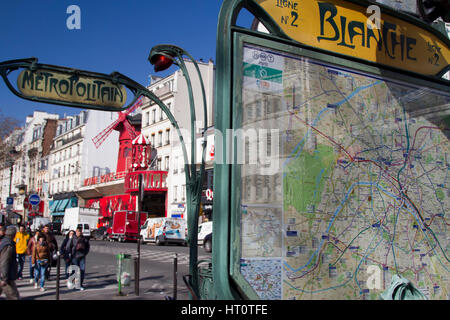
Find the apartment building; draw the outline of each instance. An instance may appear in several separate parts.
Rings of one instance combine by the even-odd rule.
[[[15,212],[21,214],[22,216],[30,211],[30,207],[24,207],[24,201],[28,194],[36,193],[38,189],[38,181],[44,182],[46,178],[38,178],[38,173],[39,163],[43,147],[42,143],[45,139],[42,139],[47,122],[57,121],[59,115],[40,111],[36,111],[31,115],[26,117],[25,123],[24,127],[10,135],[12,142],[12,146],[16,153],[13,157],[14,161],[10,174],[6,173],[7,168],[4,169],[2,184],[2,204],[6,205],[6,192],[9,196],[9,189],[11,189],[11,194],[14,198],[14,208]],[[45,211],[45,203],[43,203],[37,208],[32,209],[43,214]],[[47,130],[47,141],[49,138],[51,124]]]
[[[84,179],[91,176],[104,174],[114,170],[116,163],[118,147],[116,143],[109,143],[102,145],[101,149],[97,149],[91,139],[118,117],[117,114],[112,112],[105,112],[93,110],[81,111],[78,115],[69,116],[59,121],[53,141],[53,146],[49,156],[50,188],[51,199],[49,203],[50,214],[54,220],[63,220],[65,209],[78,206],[78,200],[77,192],[83,184]],[[117,135],[112,134],[111,139],[117,139]]]
[[[168,187],[167,204],[167,217],[185,217],[186,206],[186,185],[184,159],[178,135],[175,129],[159,106],[147,100],[142,107],[142,132],[157,150],[157,157],[154,164],[155,169],[168,171],[167,183]],[[190,151],[191,129],[189,97],[187,84],[182,72],[179,70],[163,79],[159,78],[152,82],[148,89],[154,93],[170,110],[174,116],[181,130],[188,152]],[[204,83],[207,103],[208,127],[213,125],[213,99],[214,77],[214,66],[212,61],[207,62],[197,61]],[[195,105],[197,131],[196,136],[202,132],[204,119],[202,91],[195,67],[192,62],[185,60],[187,69],[191,78]]]

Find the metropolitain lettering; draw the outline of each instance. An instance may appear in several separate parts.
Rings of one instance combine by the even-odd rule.
[[[336,6],[332,4],[323,2],[318,3],[320,19],[320,34],[317,38],[318,41],[329,41],[337,43],[337,45],[353,49],[360,47],[371,48],[371,44],[376,45],[378,51],[384,51],[384,54],[393,59],[410,60],[417,61],[413,54],[414,47],[416,46],[417,40],[406,35],[397,32],[397,25],[386,21],[380,25],[380,29],[374,29],[367,26],[366,21],[359,21],[351,20],[342,15],[338,15],[338,10]]]
[[[73,75],[55,73],[45,70],[31,71],[25,70],[19,75],[17,84],[20,91],[27,95],[33,95],[47,97],[65,101],[73,101],[92,104],[104,104],[123,105],[126,100],[126,93],[118,86],[112,84],[107,81],[97,79],[83,78]]]

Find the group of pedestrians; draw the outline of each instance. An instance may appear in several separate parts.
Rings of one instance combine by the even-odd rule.
[[[8,299],[20,299],[15,280],[23,280],[23,273],[26,256],[29,256],[30,274],[30,283],[37,289],[39,288],[41,292],[45,291],[45,281],[50,279],[50,272],[52,267],[56,266],[57,259],[59,253],[65,261],[65,275],[68,280],[69,276],[68,269],[70,265],[75,265],[79,267],[80,271],[80,290],[84,290],[83,283],[85,274],[86,260],[86,256],[89,252],[90,247],[89,240],[82,235],[82,230],[78,229],[75,231],[71,230],[66,237],[58,251],[58,244],[56,238],[50,231],[48,225],[43,227],[42,230],[37,230],[32,237],[26,232],[24,225],[19,226],[19,231],[13,226],[6,227],[0,224],[0,296],[3,291]]]

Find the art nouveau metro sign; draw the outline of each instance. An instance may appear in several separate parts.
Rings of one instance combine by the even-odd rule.
[[[109,74],[105,74],[65,67],[38,63],[36,58],[30,58],[28,59],[23,59],[0,62],[0,75],[12,93],[23,99],[39,102],[88,109],[94,109],[106,111],[121,111],[126,109],[133,105],[146,88],[127,77],[117,72]],[[127,99],[127,89],[132,92],[131,99]],[[16,81],[12,80],[13,76],[13,72],[18,72]]]
[[[106,106],[119,109],[125,105],[127,94],[125,89],[122,85],[114,84],[110,80],[81,76],[71,73],[58,72],[42,68],[34,71],[25,69],[19,75],[17,79],[17,87],[24,96],[50,99],[62,102],[73,102],[97,106]]]

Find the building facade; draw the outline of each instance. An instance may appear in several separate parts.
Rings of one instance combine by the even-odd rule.
[[[142,108],[142,132],[150,141],[157,151],[157,156],[155,168],[168,172],[167,181],[168,189],[166,211],[168,217],[181,217],[186,218],[186,193],[185,162],[179,138],[175,128],[171,124],[164,112],[154,103],[147,100]],[[188,88],[183,73],[179,70],[165,78],[153,82],[148,88],[168,107],[178,123],[189,154],[191,139],[191,126]],[[197,129],[195,136],[199,136],[204,125],[203,98],[199,79],[193,63],[186,59],[185,64],[191,78],[193,94],[195,103],[196,123]],[[204,84],[207,103],[208,127],[213,126],[213,121],[214,65],[212,61],[207,62],[197,61]],[[197,164],[202,160],[197,155]]]
[[[49,158],[50,164],[51,183],[50,188],[51,199],[49,203],[50,214],[54,220],[63,220],[65,209],[84,205],[83,201],[79,202],[77,191],[84,186],[85,179],[94,176],[98,176],[115,171],[116,159],[118,147],[116,143],[105,143],[100,148],[96,148],[92,140],[102,129],[117,118],[117,114],[112,112],[106,112],[89,110],[83,111],[76,115],[67,117],[59,121]],[[118,135],[113,133],[111,139],[114,139]]]

